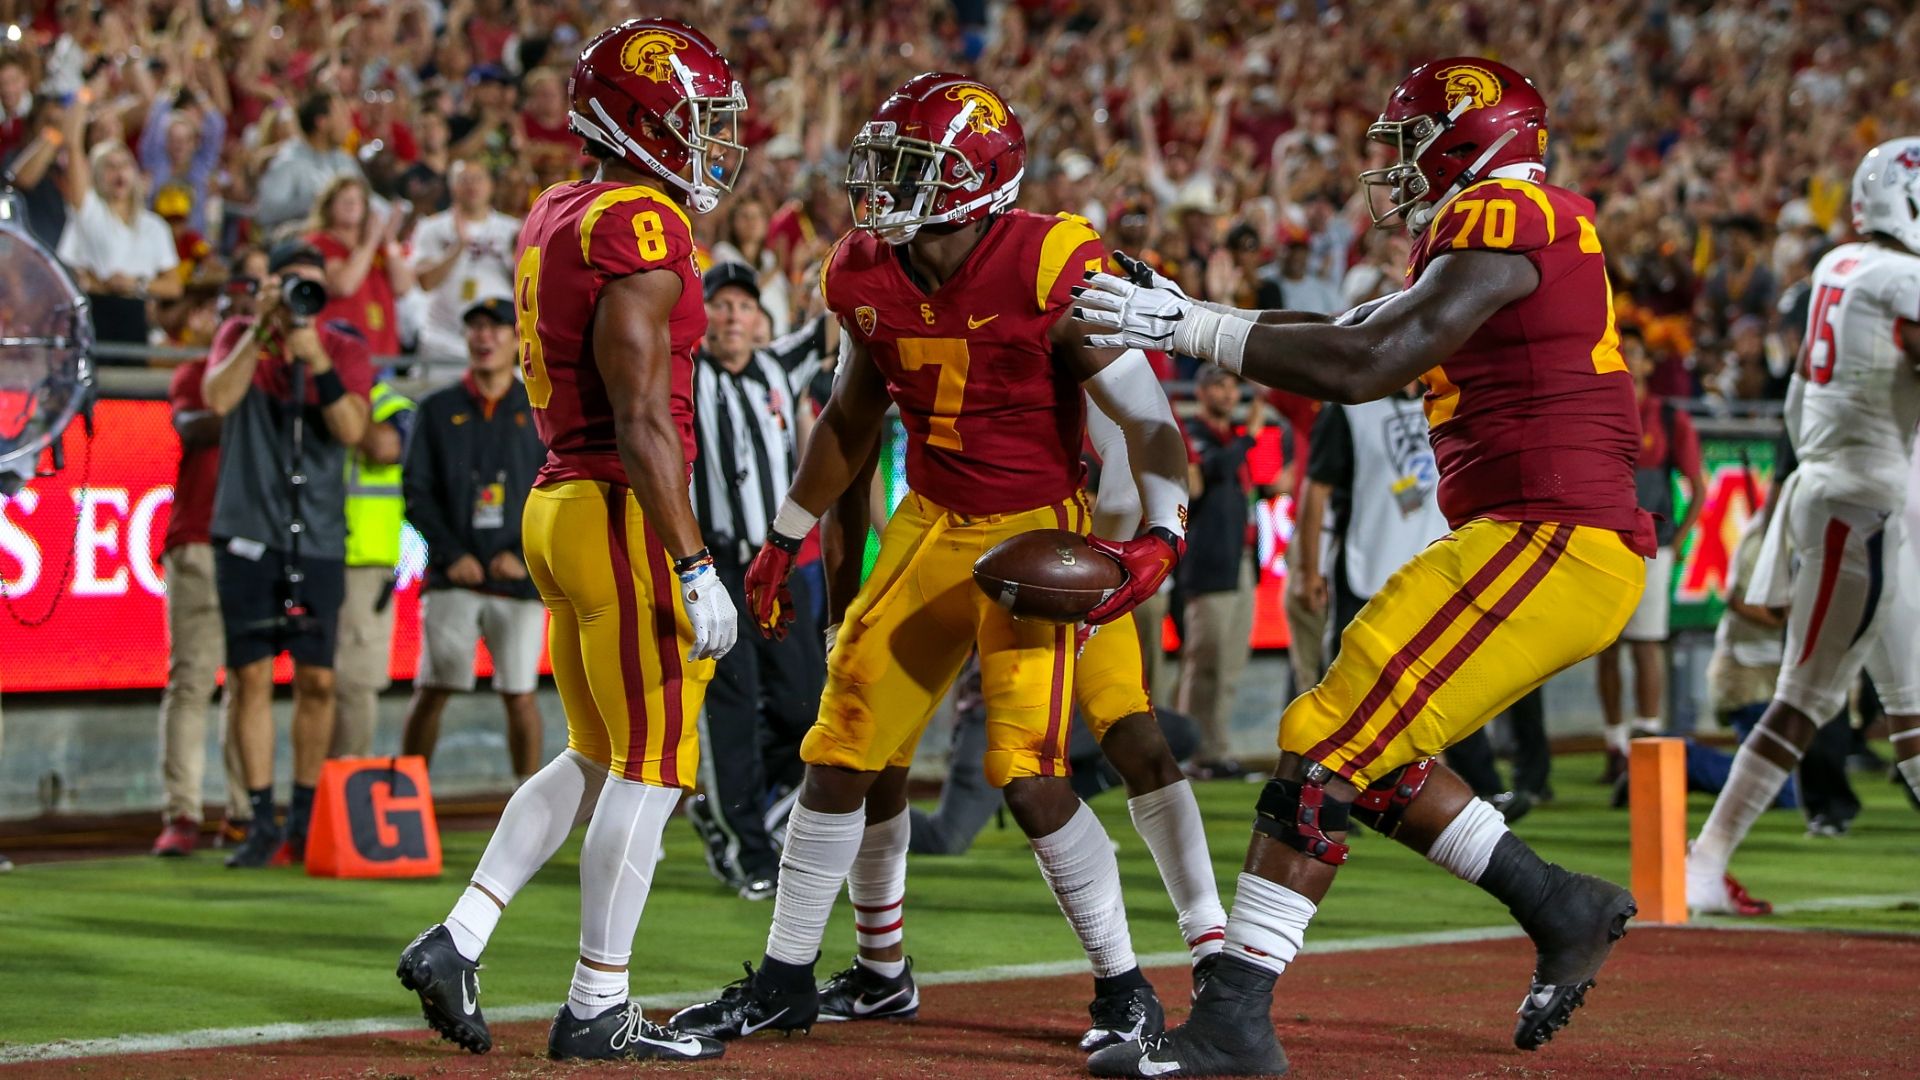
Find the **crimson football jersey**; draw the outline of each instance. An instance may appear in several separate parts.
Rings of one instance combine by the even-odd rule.
[[[1433,261],[1454,250],[1483,250],[1519,253],[1535,264],[1540,280],[1536,291],[1494,313],[1451,357],[1422,376],[1430,435],[1440,472],[1438,505],[1455,528],[1474,518],[1586,525],[1618,531],[1637,552],[1653,554],[1652,520],[1637,504],[1634,470],[1640,448],[1638,411],[1633,383],[1619,350],[1611,294],[1591,201],[1563,188],[1511,179],[1490,179],[1471,186],[1443,205],[1411,254],[1406,280],[1410,288]]]
[[[955,275],[929,295],[902,267],[903,252],[864,232],[851,232],[836,245],[822,271],[821,286],[829,309],[867,346],[897,406],[909,440],[905,469],[910,488],[947,509],[970,517],[1021,511],[1065,501],[1081,487],[1084,412],[1078,379],[1055,362],[1049,331],[1069,311],[1069,291],[1088,270],[1101,270],[1107,253],[1097,234],[1082,218],[1046,216],[1017,210],[998,216]]]
[[[585,180],[553,186],[538,197],[521,230],[515,289],[520,360],[538,431],[549,452],[535,486],[571,479],[588,479],[623,485],[628,483],[618,452],[612,406],[593,353],[591,331],[601,290],[615,278],[650,270],[668,269],[682,278],[682,292],[670,315],[671,366],[670,407],[688,464],[694,461],[692,355],[707,328],[701,278],[687,214],[667,195],[652,187]]]

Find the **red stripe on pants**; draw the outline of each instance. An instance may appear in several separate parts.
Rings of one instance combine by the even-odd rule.
[[[1805,664],[1815,650],[1824,621],[1828,611],[1839,572],[1850,527],[1839,518],[1830,518],[1824,537],[1824,561],[1816,600],[1810,619],[1807,637],[1802,653],[1795,665]]]
[[[644,679],[640,658],[637,584],[629,554],[626,524],[626,488],[611,484],[606,494],[608,534],[618,613],[621,675],[626,703],[628,732],[626,760],[621,777],[636,780],[647,749],[648,720]]]
[[[1420,681],[1414,692],[1369,746],[1340,768],[1340,776],[1348,779],[1378,757],[1393,739],[1409,725],[1445,681],[1453,676],[1484,643],[1494,630],[1529,596],[1564,553],[1574,530],[1572,526],[1561,526],[1518,580],[1491,608],[1482,614],[1447,654]]]
[[[1306,760],[1316,762],[1343,746],[1363,729],[1368,718],[1383,705],[1405,672],[1466,610],[1479,594],[1489,588],[1519,556],[1539,529],[1536,523],[1522,525],[1494,556],[1444,603],[1408,643],[1389,658],[1372,688],[1341,727],[1310,750]]]
[[[663,710],[665,716],[660,783],[666,787],[679,786],[678,765],[678,746],[684,727],[682,692],[683,660],[679,651],[673,599],[679,583],[672,570],[663,544],[649,527],[645,532],[645,545],[653,596],[654,636],[662,675]]]

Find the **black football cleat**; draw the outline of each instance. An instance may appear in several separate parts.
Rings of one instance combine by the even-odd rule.
[[[285,838],[278,824],[255,822],[250,825],[243,841],[229,853],[223,864],[229,868],[261,868],[273,865],[285,844]]]
[[[809,1032],[820,1012],[820,994],[810,981],[803,987],[791,990],[777,989],[758,976],[750,964],[743,964],[747,976],[728,985],[716,1000],[684,1008],[671,1018],[668,1025],[675,1032],[724,1041],[745,1037],[767,1030],[786,1032]]]
[[[907,967],[897,978],[890,979],[855,961],[846,969],[834,974],[820,991],[819,1020],[825,1022],[888,1020],[902,1021],[915,1019],[918,1013],[919,995],[911,973],[911,959]]]
[[[1549,868],[1553,879],[1536,915],[1522,923],[1536,947],[1536,963],[1529,992],[1520,1005],[1513,1043],[1522,1050],[1537,1050],[1567,1023],[1593,985],[1615,942],[1625,936],[1627,923],[1638,911],[1629,891],[1605,879],[1574,873],[1556,865]]]
[[[1191,1000],[1197,1001],[1221,960],[1222,953],[1216,952],[1208,955],[1195,962],[1192,967],[1191,976],[1192,983]]]
[[[1159,1034],[1165,1030],[1164,1012],[1152,985],[1143,984],[1097,996],[1088,1007],[1092,1024],[1077,1043],[1081,1051],[1091,1053],[1122,1043],[1131,1043]]]
[[[401,954],[396,973],[403,986],[419,995],[423,1015],[431,1028],[443,1038],[477,1055],[491,1051],[491,1033],[478,1004],[477,964],[465,959],[458,951],[445,924],[436,924],[421,932]]]
[[[1284,1076],[1290,1067],[1270,1018],[1273,976],[1241,960],[1221,955],[1210,968],[1186,1025],[1135,1041],[1114,1044],[1092,1054],[1087,1065],[1093,1077],[1142,1077]]]
[[[724,1054],[724,1044],[718,1040],[670,1030],[645,1019],[639,1004],[630,1000],[587,1021],[575,1017],[568,1006],[563,1005],[550,1028],[548,1058],[558,1061],[696,1061],[717,1058]]]

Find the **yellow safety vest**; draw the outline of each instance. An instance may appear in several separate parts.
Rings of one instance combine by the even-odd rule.
[[[399,560],[404,511],[402,487],[403,466],[398,463],[388,465],[369,462],[358,449],[349,452],[346,468],[345,520],[347,525],[346,562],[349,566],[395,566]],[[381,381],[374,386],[370,395],[372,423],[386,422],[398,413],[415,408],[414,403]]]

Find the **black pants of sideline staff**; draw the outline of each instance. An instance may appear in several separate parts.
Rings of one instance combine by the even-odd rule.
[[[774,878],[779,859],[763,818],[769,787],[797,785],[803,768],[798,755],[800,742],[816,718],[825,674],[820,629],[803,618],[781,641],[769,640],[745,622],[748,610],[744,581],[747,564],[715,548],[716,571],[744,622],[737,645],[720,659],[706,696],[707,741],[702,749],[711,767],[713,785],[708,797],[716,804],[734,867],[747,880]],[[811,590],[803,574],[795,574],[790,580],[797,611],[812,611]]]

